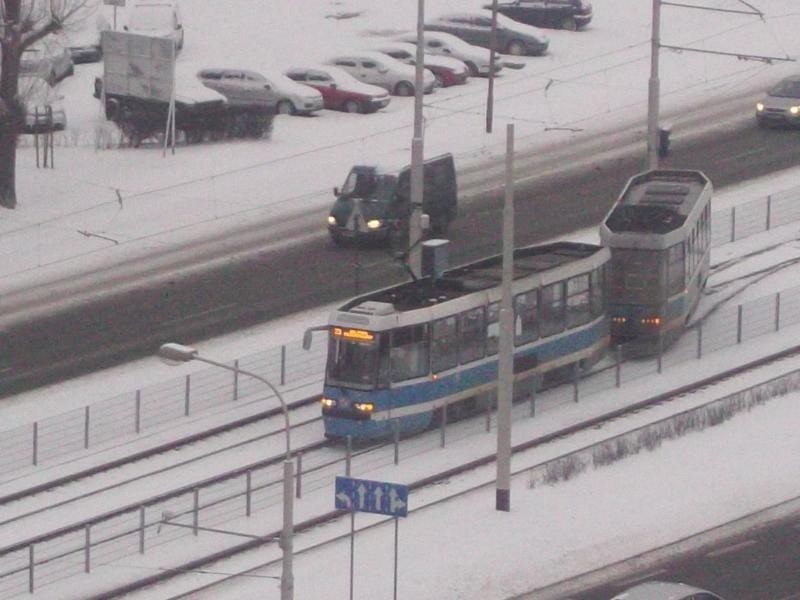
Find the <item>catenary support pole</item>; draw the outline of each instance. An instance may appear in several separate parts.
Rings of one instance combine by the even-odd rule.
[[[513,375],[514,319],[512,301],[512,291],[514,244],[513,162],[513,145],[514,131],[513,124],[507,124],[506,182],[505,187],[505,200],[503,214],[502,290],[500,316],[499,360],[498,369],[497,462],[496,497],[496,510],[510,511],[511,415],[511,408],[513,393]]]
[[[422,112],[424,60],[424,0],[418,0],[416,57],[415,74],[415,90],[413,134],[411,149],[411,213],[409,217],[408,266],[416,277],[420,277],[422,269],[422,249],[421,244],[422,234],[423,188],[423,172],[424,150]]]
[[[658,169],[658,132],[660,87],[659,72],[660,26],[660,8],[661,0],[653,0],[652,7],[651,59],[651,65],[648,89],[647,158],[648,169]]]

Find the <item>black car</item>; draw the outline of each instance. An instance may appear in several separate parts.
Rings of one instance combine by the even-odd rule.
[[[489,48],[491,44],[492,16],[489,11],[470,11],[442,15],[433,20],[425,22],[424,29],[428,31],[436,31],[452,34],[473,45]],[[514,55],[531,55],[538,56],[546,53],[549,45],[549,38],[540,30],[533,26],[520,23],[498,13],[497,18],[496,37],[497,51]]]
[[[518,22],[541,27],[558,28],[573,31],[584,27],[591,21],[593,14],[591,3],[587,0],[511,0],[513,1],[498,2],[498,12]],[[490,4],[485,8],[491,8]]]

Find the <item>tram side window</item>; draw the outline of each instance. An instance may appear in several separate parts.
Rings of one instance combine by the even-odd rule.
[[[593,317],[598,317],[605,311],[604,300],[604,271],[603,267],[601,267],[591,272],[590,277],[591,299],[591,313]]]
[[[429,370],[429,351],[427,325],[416,325],[397,329],[392,334],[392,343],[390,352],[391,380],[396,382],[427,375]]]
[[[500,303],[498,302],[490,303],[487,309],[486,347],[487,355],[493,355],[497,354],[499,346],[500,327],[499,320]]]
[[[456,316],[451,316],[433,322],[431,332],[431,370],[435,373],[454,367],[458,364],[459,353],[458,348],[457,321]]]
[[[590,297],[589,274],[583,274],[567,280],[566,316],[567,328],[575,327],[586,323],[591,319],[590,306]]]
[[[537,291],[533,290],[529,292],[518,294],[514,299],[515,323],[515,345],[521,345],[530,342],[538,338],[537,307]]]
[[[486,326],[485,322],[484,307],[479,307],[464,312],[459,315],[460,324],[459,329],[460,341],[459,345],[460,351],[460,363],[465,363],[485,357]]]
[[[682,242],[669,247],[668,254],[668,294],[673,295],[681,292],[684,288],[684,282],[685,270],[684,263],[685,261],[684,246]]]
[[[545,337],[559,332],[564,329],[564,282],[558,282],[541,288],[540,295],[540,336]]]

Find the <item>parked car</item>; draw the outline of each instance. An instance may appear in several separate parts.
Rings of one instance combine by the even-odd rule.
[[[21,76],[18,80],[18,95],[25,107],[25,116],[23,126],[23,133],[40,133],[64,130],[67,123],[66,114],[62,103],[63,97],[44,79],[38,76]]]
[[[648,582],[639,584],[615,596],[611,600],[723,600],[721,597],[713,593],[687,584],[655,581]]]
[[[500,1],[497,6],[498,12],[518,22],[540,27],[558,28],[573,31],[586,26],[592,20],[593,12],[591,3],[587,0],[512,0],[510,1]],[[484,7],[491,9],[491,4]]]
[[[445,87],[465,83],[469,76],[469,70],[465,63],[455,58],[424,53],[423,58],[424,67],[433,73],[438,86]],[[412,66],[416,64],[416,46],[406,42],[388,42],[376,47],[375,50]]]
[[[322,109],[324,105],[321,93],[298,83],[279,73],[264,74],[253,70],[234,68],[205,68],[197,72],[197,76],[204,85],[223,94],[233,106],[265,106],[280,114],[307,115]]]
[[[97,62],[102,60],[101,32],[110,29],[110,24],[99,12],[94,23],[86,26],[79,30],[66,32],[65,36],[66,44],[72,60],[74,64]]]
[[[488,11],[467,11],[444,14],[435,19],[425,22],[424,29],[430,31],[438,31],[452,34],[471,44],[487,48],[491,48],[492,16]],[[496,28],[496,50],[502,52],[513,55],[528,55],[539,56],[545,54],[549,46],[549,39],[545,33],[533,26],[520,23],[498,13]]]
[[[60,39],[54,36],[49,36],[27,48],[23,51],[20,64],[20,74],[27,75],[38,75],[53,86],[66,77],[74,74],[74,65],[69,52]]]
[[[424,31],[423,36],[425,47],[425,52],[436,55],[456,58],[466,64],[470,72],[470,76],[488,76],[490,71],[490,54],[486,49],[470,44],[451,34],[442,32]],[[406,42],[416,45],[417,39],[416,33],[410,33],[397,36],[396,41]],[[503,69],[499,59],[494,66],[494,72],[498,73]]]
[[[390,104],[390,97],[387,91],[380,87],[360,82],[344,70],[335,66],[321,65],[308,67],[294,67],[285,72],[285,75],[294,81],[311,87],[319,91],[322,95],[325,108],[354,113],[371,113]]]
[[[415,69],[408,65],[386,55],[378,52],[364,50],[336,56],[329,59],[326,64],[339,66],[360,81],[384,88],[390,93],[401,96],[410,96],[414,94]],[[433,92],[436,82],[434,75],[426,69],[423,75],[423,93]]]
[[[184,31],[179,4],[177,0],[138,0],[129,8],[128,23],[123,29],[128,32],[157,37],[172,39],[178,51],[183,48],[184,42]]]
[[[800,75],[795,75],[784,79],[767,92],[767,95],[756,104],[756,118],[758,125],[762,127],[770,125],[786,125],[795,126],[800,125]]]

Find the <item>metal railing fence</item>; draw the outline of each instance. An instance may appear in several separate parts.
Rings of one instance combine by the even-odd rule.
[[[4,598],[32,592],[52,582],[92,570],[92,565],[105,564],[198,531],[197,527],[211,527],[282,502],[280,462],[274,459],[152,498],[136,506],[130,506],[0,550],[0,598]],[[149,432],[187,417],[257,399],[265,390],[254,381],[217,368],[208,368],[4,432],[0,439],[0,468],[5,474],[32,465],[41,465],[69,453],[80,452],[123,437]],[[534,395],[529,403],[532,416],[544,400],[555,405],[575,401],[704,356],[800,322],[800,286],[738,305],[725,306],[688,329],[668,352],[651,360],[625,361],[613,350],[604,368],[582,376],[572,384]],[[322,382],[327,344],[317,343],[307,352],[298,343],[280,346],[236,360],[233,365],[258,373],[284,389]],[[761,212],[755,209],[731,209],[727,220],[714,213],[714,239],[717,246],[756,232],[757,227],[777,226],[782,218],[800,219],[800,210],[787,207],[783,196],[773,194]],[[327,487],[344,461],[348,472],[351,456],[321,462],[311,454],[303,465],[299,456],[296,472],[298,496],[301,479],[307,491]],[[403,453],[416,454],[446,443],[445,422],[440,436],[429,436]],[[376,466],[365,450],[362,466],[365,470]],[[169,519],[191,527],[170,527],[163,515],[172,515]],[[487,413],[486,430],[490,430],[491,410]],[[483,428],[477,421],[470,428]]]
[[[240,402],[254,401],[264,393],[263,387],[253,378],[237,378],[234,373],[208,368],[183,377],[173,379],[103,400],[32,423],[4,431],[0,437],[0,472],[9,474],[22,469],[43,465],[71,454],[97,448],[107,443],[177,424],[183,419]],[[800,219],[800,186],[712,213],[712,245],[717,247]],[[278,346],[234,361],[234,366],[255,372],[283,389],[321,382],[323,378],[326,344],[315,344],[306,352],[299,342]],[[770,320],[778,315],[761,315],[761,302],[755,302],[741,309],[747,312],[741,318],[737,330],[747,339],[769,328]],[[701,332],[707,339],[696,341],[698,356],[736,341],[727,326]],[[783,322],[791,323],[800,306],[800,296],[791,289],[775,297],[776,311],[782,301]],[[688,335],[684,335],[678,351],[674,349],[663,359],[667,365],[690,359],[691,350],[685,347]]]
[[[0,549],[0,598],[12,598],[32,593],[53,582],[91,571],[99,565],[111,564],[124,558],[199,532],[202,527],[215,527],[253,514],[268,507],[279,506],[282,501],[282,455],[164,493],[140,503],[127,506],[74,525]],[[749,303],[723,309],[691,329],[666,353],[651,360],[624,361],[614,351],[604,368],[584,375],[572,385],[565,385],[535,394],[530,405],[533,414],[535,402],[555,408],[560,405],[584,400],[588,395],[617,387],[731,346],[800,322],[800,288],[794,288]],[[358,461],[358,471],[363,472],[391,463],[390,453],[373,453],[377,445],[352,454],[347,452],[333,458],[327,453],[296,454],[296,493],[329,489],[336,475],[350,472],[352,460]],[[445,437],[445,429],[454,426],[444,422],[441,432],[404,441],[403,452],[405,457],[413,456],[484,430],[482,420],[474,419],[460,425],[455,436]],[[515,418],[525,418],[527,411],[524,403],[515,405]],[[487,413],[486,431],[490,430],[491,408]],[[396,439],[394,463],[400,462]]]

